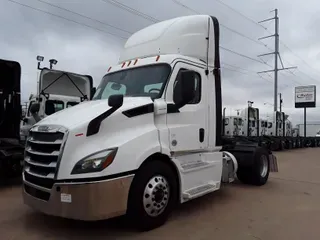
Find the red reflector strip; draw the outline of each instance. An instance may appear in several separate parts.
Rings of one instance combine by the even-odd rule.
[[[77,134],[75,136],[77,137],[85,135],[82,133]]]
[[[125,65],[125,61],[122,65],[122,69]]]
[[[138,61],[138,59],[135,60],[133,65],[137,65],[136,64]]]
[[[159,54],[156,59],[156,61],[158,61],[160,57]]]
[[[111,66],[109,67],[107,72],[109,72],[110,71],[112,67]]]
[[[130,60],[127,65],[128,66],[130,66],[131,62]]]

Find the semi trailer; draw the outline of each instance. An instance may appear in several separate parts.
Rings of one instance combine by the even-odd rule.
[[[0,180],[1,182],[10,177],[17,176],[21,176],[21,171],[22,169],[20,163],[23,159],[24,149],[20,142],[19,131],[20,133],[20,124],[22,113],[21,109],[22,109],[20,101],[20,81],[21,67],[19,63],[14,61],[8,60],[0,59],[0,71],[1,75],[0,84]]]
[[[53,114],[36,123],[30,130],[26,145],[23,173],[23,202],[32,208],[47,214],[66,218],[90,221],[110,218],[126,214],[133,224],[140,229],[149,230],[164,224],[177,204],[183,203],[221,189],[224,184],[233,182],[236,177],[243,183],[259,186],[266,184],[270,171],[277,172],[277,160],[270,150],[254,142],[238,141],[225,142],[222,137],[222,101],[219,44],[219,23],[216,18],[206,15],[195,15],[170,19],[147,27],[133,34],[127,41],[118,64],[108,68],[107,74],[103,77],[92,100]]]

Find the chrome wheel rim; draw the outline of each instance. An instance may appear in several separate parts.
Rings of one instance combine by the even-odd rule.
[[[152,217],[155,217],[161,214],[165,209],[168,204],[170,195],[170,191],[168,182],[167,181],[163,176],[158,175],[151,178],[146,185],[144,192],[143,199],[143,203],[144,209],[147,214]]]
[[[260,169],[260,173],[261,177],[265,177],[267,175],[268,169],[268,160],[266,156],[264,155],[260,157],[261,163]]]

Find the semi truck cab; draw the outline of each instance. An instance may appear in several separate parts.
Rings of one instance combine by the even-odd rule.
[[[261,186],[267,182],[272,163],[276,161],[271,152],[254,144],[222,145],[222,112],[219,43],[219,24],[216,18],[206,15],[195,15],[168,20],[152,25],[133,34],[126,43],[118,64],[108,68],[108,72],[102,79],[92,100],[75,106],[47,117],[36,124],[31,130],[27,140],[23,176],[24,187],[23,194],[24,202],[31,207],[47,214],[68,218],[84,220],[98,220],[126,214],[139,229],[148,230],[162,225],[176,205],[196,198],[220,189],[223,183],[231,183],[237,177],[244,183]]]
[[[29,131],[33,125],[42,119],[59,111],[76,105],[84,101],[90,100],[93,96],[95,92],[95,88],[93,88],[93,80],[91,76],[52,69],[44,68],[40,70],[39,81],[39,94],[31,94],[29,98],[27,114],[25,118],[23,119],[20,131],[20,138],[23,143],[25,141]],[[36,112],[32,113],[31,109],[36,109]]]
[[[251,106],[249,106],[242,111],[241,114],[243,116],[244,122],[244,128],[245,136],[251,137],[250,136],[254,137],[259,136],[259,123],[259,109]]]
[[[244,123],[242,117],[240,116],[226,116],[224,119],[224,126],[225,124],[224,131],[225,131],[224,135],[227,136],[242,136],[244,135],[244,131],[243,126],[244,128]]]

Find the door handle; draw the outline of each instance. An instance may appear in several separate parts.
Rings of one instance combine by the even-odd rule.
[[[204,141],[205,131],[203,128],[200,128],[199,131],[199,141],[202,143]]]

